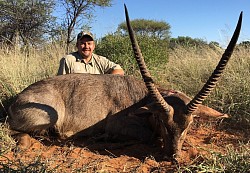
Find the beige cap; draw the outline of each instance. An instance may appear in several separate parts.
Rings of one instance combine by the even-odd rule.
[[[94,37],[92,33],[88,31],[84,31],[80,32],[77,36],[77,40],[79,40],[85,36],[89,36],[90,37],[94,40]]]

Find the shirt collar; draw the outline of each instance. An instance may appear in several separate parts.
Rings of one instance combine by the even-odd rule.
[[[93,66],[93,61],[94,57],[92,53],[92,55],[91,60],[87,63],[86,64],[82,57],[77,51],[76,54],[77,52],[76,61],[79,62],[83,63],[87,65],[88,64],[92,66]]]

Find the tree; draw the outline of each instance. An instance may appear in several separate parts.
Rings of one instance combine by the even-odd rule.
[[[144,36],[146,35],[159,38],[162,39],[169,39],[170,37],[170,28],[171,28],[169,24],[163,21],[150,20],[142,19],[136,19],[131,21],[131,24],[135,32],[140,35]],[[118,25],[118,31],[120,31],[123,33],[127,33],[127,27],[125,22],[122,23]]]
[[[239,45],[240,47],[249,48],[250,46],[250,41],[242,41]]]
[[[93,12],[93,8],[96,6],[104,7],[109,6],[111,6],[110,2],[112,1],[110,0],[59,0],[62,2],[66,12],[65,17],[64,23],[66,31],[67,38],[66,42],[67,46],[67,51],[68,53],[69,45],[73,40],[71,37],[72,33],[76,26],[84,26],[83,22],[85,21],[82,19],[90,19],[92,16]]]
[[[179,36],[176,38],[171,38],[170,41],[170,48],[175,48],[176,46],[191,47],[199,47],[207,45],[207,42],[201,39],[197,38],[192,38],[188,36]]]
[[[209,47],[215,50],[217,49],[221,49],[221,47],[219,43],[215,41],[211,41],[208,45],[209,45]]]
[[[50,25],[53,20],[51,15],[54,5],[53,0],[32,0],[28,1],[22,0],[9,0],[7,1],[0,1],[0,9],[1,7],[0,16],[0,42],[5,43],[17,45],[26,45],[31,44],[33,45],[37,43],[41,42],[45,33],[48,32],[48,28],[51,28]]]
[[[220,47],[219,43],[215,41],[212,41],[208,44],[212,46]]]

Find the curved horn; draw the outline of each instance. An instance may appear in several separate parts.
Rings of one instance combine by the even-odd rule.
[[[157,105],[158,105],[167,113],[171,112],[170,111],[170,107],[161,95],[155,86],[152,77],[149,72],[147,68],[143,57],[137,41],[135,37],[135,35],[131,25],[126,5],[124,4],[125,9],[126,21],[129,34],[132,45],[132,46],[136,60],[140,69],[141,74],[147,87],[150,94],[153,98]]]
[[[200,105],[210,93],[211,91],[215,86],[217,82],[221,76],[233,52],[234,48],[236,44],[240,33],[242,22],[242,11],[240,14],[236,28],[229,44],[223,55],[216,68],[206,83],[200,91],[189,103],[186,108],[187,114],[191,114],[193,112],[197,109],[198,105]]]

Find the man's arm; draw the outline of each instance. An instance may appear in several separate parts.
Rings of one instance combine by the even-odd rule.
[[[66,64],[65,58],[62,58],[60,61],[59,69],[58,70],[57,75],[61,75],[69,73],[69,70]]]
[[[125,74],[123,69],[114,69],[111,71],[111,75],[112,74],[124,75]]]
[[[121,66],[120,65],[113,62],[106,58],[106,57],[94,54],[93,54],[94,56],[92,57],[96,58],[96,61],[102,69],[104,74],[115,74],[124,75],[125,73]]]

